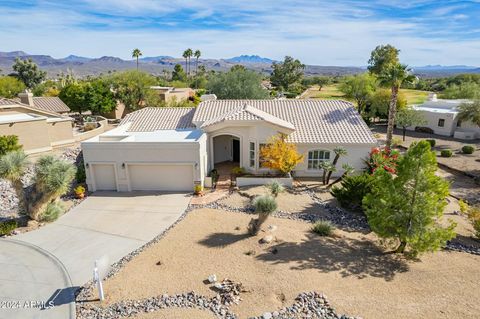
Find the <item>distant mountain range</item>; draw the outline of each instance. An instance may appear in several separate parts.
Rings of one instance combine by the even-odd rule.
[[[257,55],[241,55],[236,57],[225,59],[225,61],[235,63],[266,63],[270,64],[276,61],[273,60],[268,58],[261,57]]]
[[[63,72],[64,73],[68,70],[72,70],[78,76],[96,75],[136,68],[136,60],[124,60],[118,57],[109,56],[105,56],[98,58],[92,58],[72,55],[59,59],[54,58],[48,55],[35,55],[29,54],[23,51],[14,51],[12,52],[0,52],[0,74],[8,74],[13,72],[12,65],[17,57],[24,58],[31,58],[42,69],[46,71],[50,77],[54,77]],[[274,60],[256,55],[241,55],[235,57],[224,59],[199,59],[199,65],[204,65],[208,70],[225,71],[237,64],[244,65],[246,68],[267,74],[271,72],[271,65]],[[169,56],[154,56],[152,57],[143,57],[139,59],[139,68],[144,71],[157,75],[163,74],[166,71],[172,71],[176,63],[185,67],[185,60],[182,58],[176,58]],[[458,65],[452,66],[429,65],[425,66],[414,67],[415,73],[422,77],[432,77],[447,76],[460,73],[480,73],[480,68],[471,66]],[[305,75],[319,75],[338,76],[365,72],[365,67],[320,66],[316,65],[307,65],[305,69]]]

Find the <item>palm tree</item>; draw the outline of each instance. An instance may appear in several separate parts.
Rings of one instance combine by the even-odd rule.
[[[192,49],[189,48],[184,51],[183,56],[185,58],[186,62],[186,66],[187,78],[190,74],[191,69],[190,66],[190,59],[193,55],[193,53]]]
[[[136,62],[137,70],[138,72],[139,64],[139,57],[143,55],[141,51],[137,48],[133,50],[132,54],[132,58],[136,58]]]
[[[198,76],[198,65],[199,59],[201,55],[201,51],[197,49],[193,54],[196,59],[195,71],[195,75]]]
[[[336,165],[340,157],[343,156],[347,155],[347,150],[344,148],[339,146],[334,148],[333,151],[335,153],[335,157],[332,163],[332,166],[336,167]],[[326,179],[326,183],[328,186],[332,173],[334,172],[331,170],[329,170]]]
[[[199,59],[201,55],[201,51],[197,49],[194,53],[194,57],[196,58],[195,69],[195,88],[198,88],[198,67]]]
[[[35,167],[35,186],[30,196],[28,209],[30,217],[38,221],[48,204],[56,201],[61,196],[67,193],[75,176],[76,170],[73,164],[53,157],[54,156],[43,156],[38,161]]]
[[[458,120],[461,121],[469,121],[477,125],[478,126],[480,126],[480,100],[476,100],[472,103],[463,103],[459,105],[457,110],[459,111],[458,116]]]
[[[18,206],[21,213],[26,213],[24,187],[23,183],[21,179],[24,174],[29,163],[27,159],[27,156],[22,150],[10,152],[0,157],[0,177],[9,181],[14,189],[16,193],[17,197],[19,201]]]
[[[378,76],[378,78],[380,85],[391,88],[391,95],[389,107],[388,118],[386,145],[387,148],[391,148],[392,139],[396,113],[396,109],[398,94],[400,88],[402,84],[407,83],[414,83],[417,79],[411,72],[407,65],[396,63],[391,65],[383,72]]]

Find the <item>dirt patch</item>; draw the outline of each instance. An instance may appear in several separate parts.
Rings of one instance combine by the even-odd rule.
[[[211,298],[216,293],[203,281],[211,274],[216,274],[219,279],[228,278],[241,283],[251,292],[242,293],[240,305],[230,308],[242,318],[260,315],[267,311],[273,311],[292,304],[299,292],[314,291],[324,292],[338,312],[370,318],[475,318],[480,311],[478,284],[478,268],[480,257],[464,253],[443,251],[423,256],[420,262],[408,261],[387,253],[376,244],[375,236],[337,230],[334,238],[317,237],[310,232],[311,225],[303,222],[274,218],[268,220],[266,225],[276,225],[277,229],[273,233],[275,241],[268,245],[260,244],[259,240],[265,233],[253,238],[247,235],[246,228],[251,216],[209,209],[200,209],[192,212],[162,239],[129,262],[120,272],[105,283],[108,304],[128,299],[141,299],[166,293],[171,294],[193,291]]]
[[[216,317],[212,313],[208,311],[204,311],[197,309],[172,308],[171,308],[169,309],[162,309],[162,310],[149,313],[144,313],[130,318],[135,319],[183,319],[187,318],[204,319],[213,319]]]
[[[324,210],[312,199],[310,195],[304,192],[297,192],[287,188],[284,192],[280,193],[276,199],[278,206],[277,210],[279,211],[291,213],[325,214]],[[231,199],[226,199],[224,203],[230,202],[237,205],[244,205],[243,207],[247,207],[250,203],[247,199],[267,194],[269,193],[268,189],[264,186],[255,186],[253,187],[245,187],[240,189],[239,194],[232,194]],[[240,200],[241,196],[244,198]],[[232,206],[237,207],[239,206]]]
[[[229,206],[230,207],[244,209],[248,208],[250,206],[251,202],[250,198],[241,195],[237,192],[234,192],[225,198],[219,201],[220,204]]]

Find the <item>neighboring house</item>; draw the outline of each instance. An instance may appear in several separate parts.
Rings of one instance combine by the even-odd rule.
[[[243,167],[249,172],[257,174],[266,174],[271,171],[262,167],[262,159],[259,155],[259,149],[268,142],[269,138],[279,133],[288,134],[288,141],[296,144],[298,151],[305,156],[304,161],[297,166],[293,173],[297,176],[321,176],[320,162],[334,159],[333,149],[340,145],[347,149],[348,155],[342,158],[337,165],[339,169],[334,175],[342,174],[341,165],[346,162],[360,171],[364,166],[364,160],[373,146],[377,143],[371,132],[351,103],[343,101],[327,100],[214,100],[200,103],[197,108],[145,108],[129,114],[125,117],[117,128],[81,143],[87,174],[87,183],[90,190],[114,190],[123,191],[142,190],[191,191],[195,183],[203,184],[204,178],[212,168],[227,162]]]
[[[72,126],[72,118],[50,111],[9,99],[0,98],[0,135],[18,135],[19,141],[26,153],[35,153],[48,151],[57,146],[67,145],[75,142]]]
[[[26,91],[18,95],[19,99],[14,99],[26,105],[48,112],[54,112],[60,114],[66,114],[70,112],[70,108],[58,97],[34,97],[31,92]]]
[[[421,112],[426,122],[427,123],[421,126],[429,128],[436,134],[446,136],[453,136],[456,138],[468,140],[478,138],[480,138],[480,127],[468,121],[459,121],[457,107],[463,103],[469,103],[469,100],[449,100],[437,99],[436,94],[431,94],[426,102],[420,105],[414,105],[413,108]],[[410,127],[409,130],[414,130],[416,127]]]
[[[174,102],[178,102],[183,101],[188,99],[194,95],[194,91],[190,88],[180,88],[170,87],[154,86],[149,87],[154,90],[158,93],[161,100],[167,102],[167,103]]]
[[[170,103],[174,101],[178,102],[186,100],[194,95],[194,91],[192,89],[188,88],[160,87],[162,86],[151,86],[150,88],[156,92],[157,92],[161,100]],[[117,105],[115,109],[111,112],[105,115],[107,118],[116,119],[121,119],[125,117],[130,111],[126,108],[124,104],[117,100]]]

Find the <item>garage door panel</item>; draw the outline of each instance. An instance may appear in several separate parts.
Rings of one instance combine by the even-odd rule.
[[[115,167],[113,164],[93,164],[93,170],[95,181],[96,190],[117,190],[116,186]]]
[[[191,191],[193,187],[193,169],[192,165],[175,165],[161,164],[143,165],[129,164],[128,168],[131,190],[149,190],[172,191]]]

